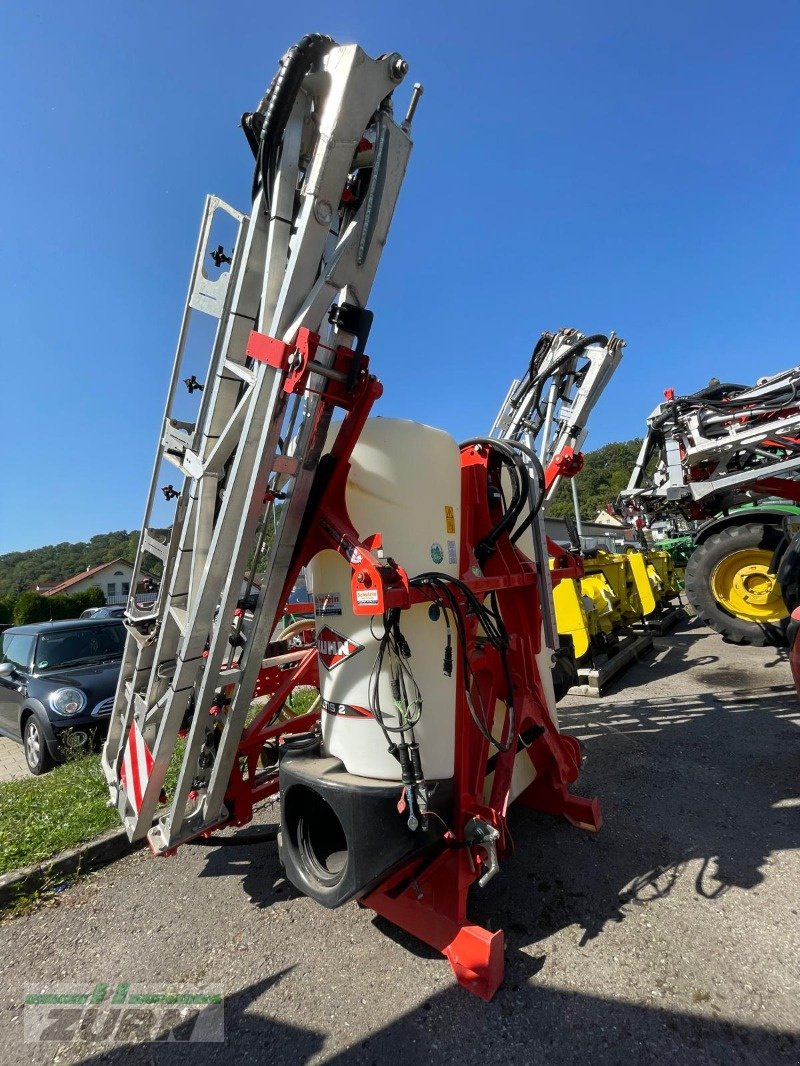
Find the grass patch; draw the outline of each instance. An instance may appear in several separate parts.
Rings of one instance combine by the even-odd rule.
[[[66,762],[45,775],[0,784],[0,875],[52,857],[60,852],[97,837],[104,831],[120,824],[116,810],[106,807],[108,794],[98,756],[94,755]]]
[[[296,717],[307,712],[311,707],[319,694],[317,688],[307,687],[303,687],[295,690],[289,702],[292,717]]]
[[[0,875],[43,861],[77,845],[94,839],[107,829],[120,827],[118,812],[107,807],[108,792],[97,755],[90,755],[57,766],[45,775],[0,784]],[[307,712],[318,695],[317,689],[303,688],[296,691],[287,703],[288,718]],[[165,787],[169,795],[174,791],[185,748],[185,741],[181,739],[177,744],[166,776]],[[248,717],[252,718],[260,707],[254,707]]]
[[[286,721],[306,713],[312,706],[319,695],[318,689],[312,686],[300,686],[291,693],[284,706],[282,721]],[[263,708],[268,699],[264,697],[252,703],[246,719],[245,727],[249,726]]]

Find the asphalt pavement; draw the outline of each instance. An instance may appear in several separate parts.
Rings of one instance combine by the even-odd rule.
[[[474,922],[506,932],[506,983],[487,1005],[457,986],[445,960],[355,904],[330,912],[301,897],[282,879],[274,845],[227,848],[183,848],[170,860],[135,854],[69,888],[37,911],[0,923],[0,1062],[15,1063],[364,1063],[644,1063],[799,1063],[800,1050],[800,710],[783,652],[727,645],[716,635],[689,622],[657,643],[655,654],[631,668],[602,700],[572,696],[561,705],[562,726],[582,740],[587,759],[578,791],[601,798],[606,823],[598,835],[585,834],[545,815],[511,810],[515,851],[486,890],[473,889],[470,912]],[[23,1043],[24,994],[60,987],[95,987],[99,984],[203,989],[224,994],[225,1042],[193,1045],[95,1042]]]

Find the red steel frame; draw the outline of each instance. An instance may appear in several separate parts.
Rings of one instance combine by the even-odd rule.
[[[499,652],[481,637],[475,617],[465,613],[473,704],[487,708],[489,730],[495,732],[495,709],[504,711],[501,741],[506,742],[511,718],[505,711],[512,698],[516,713],[515,733],[535,736],[526,748],[513,742],[507,752],[497,752],[476,726],[470,714],[459,655],[455,735],[455,798],[452,819],[441,845],[417,854],[360,902],[445,954],[460,984],[487,1001],[502,983],[504,943],[503,931],[491,933],[467,919],[468,888],[485,873],[486,857],[482,847],[464,842],[464,826],[476,817],[496,828],[498,857],[506,855],[509,842],[506,819],[515,758],[529,759],[536,777],[515,802],[565,818],[582,829],[597,831],[602,823],[599,802],[571,795],[567,787],[577,778],[582,758],[577,740],[559,733],[546,704],[535,655],[540,651],[540,608],[536,565],[515,548],[506,533],[498,539],[495,551],[479,566],[473,547],[495,527],[501,514],[489,505],[489,481],[499,482],[498,456],[488,445],[470,445],[462,449],[462,484],[461,579],[480,600],[494,593],[511,641],[507,656],[512,692],[508,692],[508,675]],[[362,540],[346,513],[345,493],[350,457],[374,402],[383,388],[367,371],[367,358],[339,348],[335,365],[356,382],[346,397],[339,386],[322,394],[325,402],[345,408],[346,414],[332,451],[325,485],[318,485],[284,590],[285,601],[302,567],[323,549],[335,549],[351,562],[353,610],[357,614],[377,614],[429,598],[427,591],[410,588],[406,571],[382,557],[380,532]],[[278,792],[278,769],[259,771],[258,762],[265,745],[283,735],[308,730],[319,720],[317,710],[280,723],[276,720],[294,688],[317,681],[316,647],[308,641],[298,649],[296,663],[262,670],[257,691],[271,694],[267,703],[242,736],[226,796],[230,824],[243,825],[252,818],[254,804]],[[554,580],[574,575],[574,559],[555,546],[559,554]],[[255,337],[250,344],[279,366],[289,353],[264,344]],[[488,784],[487,763],[492,757],[494,778]],[[293,377],[292,391],[304,384]],[[311,348],[315,353],[319,339],[312,338]]]

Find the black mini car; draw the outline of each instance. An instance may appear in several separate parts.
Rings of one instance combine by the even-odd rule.
[[[0,734],[23,744],[26,762],[31,773],[39,775],[69,755],[89,750],[106,735],[125,643],[125,628],[121,622],[107,619],[79,619],[11,627],[2,634],[2,651],[0,655]]]

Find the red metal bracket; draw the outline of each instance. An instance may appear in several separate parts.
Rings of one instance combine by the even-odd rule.
[[[294,393],[302,391],[303,382],[308,372],[309,363],[315,359],[320,342],[320,336],[303,326],[298,332],[295,344],[288,344],[275,338],[253,331],[249,335],[246,352],[249,357],[286,373],[287,377],[283,387],[285,392]]]
[[[285,373],[283,391],[289,394],[299,394],[308,389],[308,379],[315,373],[326,379],[325,388],[319,391],[326,401],[349,410],[354,401],[354,395],[366,381],[369,361],[367,356],[358,354],[348,347],[340,346],[333,348],[322,344],[320,336],[305,327],[300,327],[295,343],[287,343],[254,331],[249,334],[246,350],[248,356]],[[325,366],[315,359],[320,348],[333,354],[331,366]]]
[[[572,478],[582,470],[584,463],[584,456],[582,452],[575,452],[572,447],[567,446],[552,459],[545,472],[545,488],[547,492],[558,477]]]
[[[552,586],[555,588],[561,580],[569,579],[578,580],[584,576],[584,566],[582,558],[577,553],[566,550],[550,538],[546,537],[547,548],[550,556],[556,564],[551,570],[551,576]]]
[[[469,922],[465,915],[467,891],[475,876],[470,870],[464,848],[449,848],[430,862],[406,868],[387,879],[378,889],[364,898],[362,903],[446,956],[459,983],[474,994],[487,1001],[491,1000],[502,982],[504,971],[504,935],[502,930],[493,933]]]

